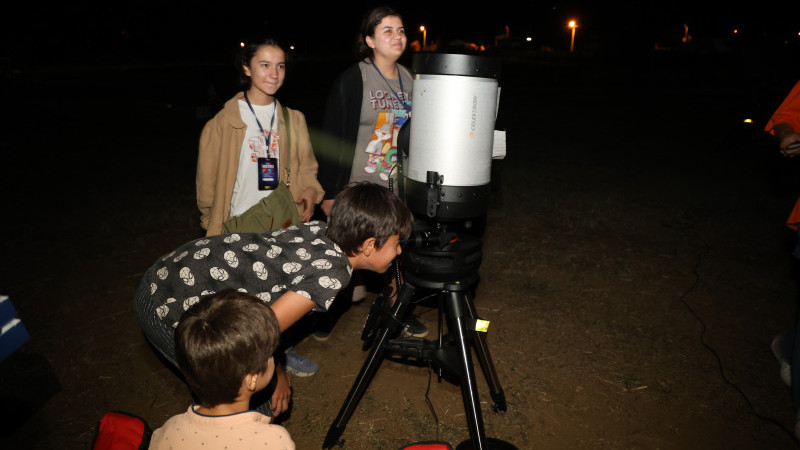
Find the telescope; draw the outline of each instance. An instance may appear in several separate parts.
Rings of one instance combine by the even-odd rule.
[[[344,445],[339,439],[347,423],[383,360],[391,355],[429,362],[440,378],[453,379],[460,384],[470,438],[457,446],[457,450],[517,449],[508,442],[486,437],[472,360],[473,348],[490,389],[493,411],[507,411],[506,399],[493,365],[485,335],[485,330],[481,331],[472,298],[482,256],[480,239],[470,232],[474,220],[485,215],[489,203],[491,166],[496,134],[494,128],[498,105],[500,64],[493,59],[474,55],[421,53],[414,55],[412,69],[415,75],[412,96],[412,116],[398,132],[398,193],[415,216],[414,227],[401,255],[402,265],[396,259],[395,264],[403,280],[393,304],[383,292],[372,305],[362,333],[363,350],[371,349],[337,417],[329,429],[323,444],[326,449]],[[439,328],[436,340],[400,338],[404,319],[423,291],[438,297]],[[447,319],[447,332],[444,331],[444,315]]]
[[[495,123],[498,109],[500,64],[496,59],[472,55],[423,53],[415,55],[412,68],[415,75],[412,97],[413,113],[398,134],[398,149],[401,156],[400,173],[400,195],[417,219],[403,254],[404,273],[412,278],[444,282],[477,271],[482,258],[480,243],[473,228],[474,221],[486,214],[490,197],[491,167],[494,151]]]
[[[488,206],[494,136],[499,97],[498,77],[500,73],[500,64],[492,58],[458,54],[421,53],[414,56],[412,68],[415,74],[412,97],[413,116],[402,128],[398,137],[398,148],[404,157],[401,167],[404,200],[413,213],[434,221],[449,222],[479,217],[485,213]]]

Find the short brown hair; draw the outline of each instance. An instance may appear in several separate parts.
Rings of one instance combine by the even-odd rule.
[[[376,247],[381,248],[391,235],[398,234],[401,240],[406,239],[410,234],[413,222],[413,216],[408,208],[399,197],[386,187],[366,181],[349,185],[336,196],[328,221],[326,236],[338,245],[349,257],[358,253],[360,247],[366,239],[375,237],[376,241]]]
[[[253,295],[230,289],[202,298],[185,312],[180,320],[175,333],[176,358],[180,369],[188,384],[202,406],[208,407],[235,402],[245,375],[264,372],[280,340],[280,330],[275,314],[267,304]]]

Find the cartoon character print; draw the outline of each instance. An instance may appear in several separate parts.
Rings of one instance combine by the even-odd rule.
[[[259,157],[264,158],[264,157],[277,158],[278,152],[279,138],[277,132],[273,130],[270,137],[269,151],[267,153],[266,144],[266,137],[258,131],[258,134],[248,139],[248,145],[250,152],[250,156],[251,162],[256,163]]]
[[[388,181],[388,176],[386,168],[392,165],[386,161],[386,153],[392,147],[393,125],[393,113],[379,112],[372,136],[365,150],[369,154],[364,171],[369,174],[374,174],[378,171],[380,176],[383,181]]]
[[[390,163],[389,165],[385,166],[387,173],[385,181],[388,181],[388,174],[398,162],[398,152],[397,145],[399,132],[410,116],[409,112],[401,109],[402,110],[393,110],[393,115],[394,119],[393,126],[392,144],[391,148],[387,151],[384,159]]]
[[[397,162],[397,138],[400,128],[406,119],[394,113],[381,112],[376,123],[375,128],[365,151],[369,154],[364,171],[369,174],[373,174],[377,173],[381,180],[387,182],[393,169]]]

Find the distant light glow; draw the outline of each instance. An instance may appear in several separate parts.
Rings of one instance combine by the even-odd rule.
[[[240,47],[243,48],[245,47],[245,43],[244,42],[240,42]]]
[[[571,30],[570,52],[571,54],[574,50],[574,46],[575,36],[577,25],[576,21],[575,20],[571,20],[568,22],[568,26]]]
[[[748,118],[746,118],[745,120],[744,118],[744,123],[753,123],[752,119]]]
[[[526,37],[526,41],[528,42],[532,42],[533,40],[533,38],[531,37]]]
[[[291,50],[295,50],[295,47],[292,45],[290,45],[289,48]]]

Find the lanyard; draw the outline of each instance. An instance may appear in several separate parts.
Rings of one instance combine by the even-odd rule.
[[[406,101],[400,98],[398,94],[394,90],[378,68],[371,57],[370,61],[372,65],[381,77],[386,83],[389,87],[391,91],[406,111],[409,112],[411,111],[411,105]],[[403,87],[402,74],[398,67],[398,78],[400,87],[400,91],[404,98],[406,94]]]
[[[264,136],[266,140],[266,153],[269,157],[269,150],[271,139],[271,134],[274,122],[275,117],[275,113],[277,109],[277,99],[274,100],[275,103],[272,117],[270,123],[269,133],[265,133],[261,124],[250,102],[246,91],[242,91],[244,92],[244,98],[246,101],[249,108],[253,114],[256,121],[260,130]]]

